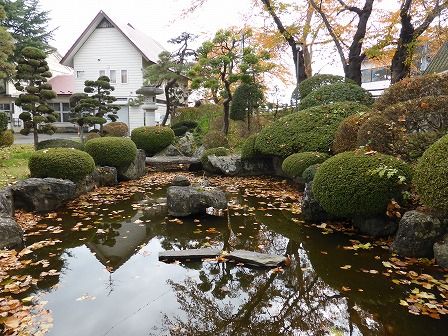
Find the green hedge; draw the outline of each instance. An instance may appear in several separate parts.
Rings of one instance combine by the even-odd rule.
[[[423,203],[432,209],[447,214],[448,212],[448,135],[446,135],[428,148],[418,162],[415,173],[414,183]]]
[[[261,155],[285,157],[300,152],[319,152],[326,153],[331,150],[333,140],[337,129],[342,120],[351,115],[368,112],[369,108],[363,105],[353,102],[340,102],[323,106],[319,106],[295,113],[289,115],[279,119],[268,126],[263,128],[255,140],[255,148]]]
[[[0,112],[0,132],[7,130],[8,126],[8,117],[6,113],[2,112]]]
[[[119,137],[125,137],[129,135],[129,129],[127,124],[123,122],[111,122],[109,123],[104,125],[103,128],[103,132],[104,136]]]
[[[408,165],[394,157],[376,153],[372,154],[361,151],[341,153],[329,159],[320,165],[313,182],[313,191],[317,200],[326,211],[333,215],[342,217],[353,218],[360,216],[367,217],[385,214],[389,203],[393,199],[401,201],[403,192],[411,180],[411,171]],[[400,182],[401,178],[405,180]]]
[[[80,150],[84,150],[84,148],[83,144],[77,141],[66,139],[48,139],[50,140],[45,140],[38,143],[37,147],[37,151],[38,150],[49,148],[72,148]]]
[[[358,146],[357,142],[358,132],[361,126],[369,119],[370,113],[365,113],[361,114],[352,115],[344,119],[340,124],[336,132],[332,148],[333,153],[337,154],[342,152],[355,150]]]
[[[333,103],[347,101],[356,102],[368,106],[373,104],[374,100],[371,94],[366,90],[356,84],[346,83],[334,83],[336,84],[325,85],[314,91],[301,100],[300,105],[300,109],[303,110],[312,107]]]
[[[328,74],[317,74],[301,82],[299,86],[300,94],[301,98],[304,98],[312,92],[318,89],[323,86],[338,83],[348,83],[357,84],[351,80],[341,76]]]
[[[96,164],[100,166],[106,166],[117,167],[117,168],[129,166],[134,160],[136,158],[137,148],[133,141],[129,138],[109,137],[105,137],[99,138],[92,139],[86,142],[85,147],[86,152],[90,154],[94,159]]]
[[[12,131],[13,130],[6,130],[4,131],[0,131],[0,147],[11,147],[14,142],[14,135]]]
[[[242,146],[241,151],[241,155],[243,159],[247,159],[254,158],[260,155],[260,153],[256,150],[255,145],[256,140],[258,135],[257,134],[253,134],[246,139]]]
[[[143,149],[148,156],[152,156],[158,153],[174,142],[175,135],[172,129],[168,127],[154,126],[150,127],[142,127],[134,129],[131,134],[131,138],[139,149]]]
[[[77,182],[93,172],[95,168],[95,163],[93,158],[88,153],[72,148],[49,148],[34,152],[29,159],[29,168],[32,177],[44,178],[49,177],[72,180],[72,181]]]
[[[304,171],[309,167],[313,165],[322,163],[328,159],[329,155],[324,153],[314,152],[303,152],[290,155],[283,161],[282,166],[282,171],[290,178],[294,179],[299,178],[301,179]]]

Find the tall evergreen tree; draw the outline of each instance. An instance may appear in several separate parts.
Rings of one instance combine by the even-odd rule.
[[[14,70],[14,66],[9,60],[13,54],[14,50],[14,46],[13,41],[11,36],[1,24],[0,26],[0,81],[4,78],[9,77],[13,74]],[[0,4],[0,22],[5,19],[6,15],[4,9]]]
[[[6,13],[6,18],[0,19],[0,24],[8,30],[14,39],[16,48],[11,60],[17,62],[20,57],[21,50],[26,47],[34,47],[44,51],[45,52],[50,52],[53,48],[48,44],[53,38],[54,30],[50,30],[48,26],[49,19],[49,11],[42,10],[40,7],[39,0],[0,0],[0,5],[3,6]]]

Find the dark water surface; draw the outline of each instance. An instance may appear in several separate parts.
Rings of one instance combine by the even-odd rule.
[[[50,266],[46,268],[61,271],[59,276],[46,277],[34,293],[47,302],[55,324],[48,334],[57,336],[104,335],[361,335],[447,335],[448,318],[438,320],[410,314],[400,303],[416,285],[402,285],[394,283],[381,273],[388,271],[381,262],[390,258],[390,253],[380,245],[368,250],[346,250],[343,246],[352,246],[356,238],[365,243],[369,240],[336,232],[327,234],[328,229],[302,225],[297,210],[297,200],[289,198],[287,185],[272,179],[242,179],[225,180],[231,205],[228,216],[216,218],[201,216],[177,222],[165,217],[163,206],[150,206],[156,199],[165,196],[167,187],[153,182],[137,186],[129,199],[113,201],[114,195],[106,197],[99,190],[72,207],[40,221],[50,227],[37,235],[28,235],[27,244],[50,238],[59,239],[60,243],[37,250],[32,258],[49,260]],[[164,250],[195,248],[214,245],[291,256],[292,264],[281,273],[270,270],[249,268],[233,264],[207,261],[202,263],[166,264],[158,261],[158,252]],[[420,273],[429,273],[436,277],[444,276],[422,266],[413,266]],[[43,269],[34,269],[38,275]]]

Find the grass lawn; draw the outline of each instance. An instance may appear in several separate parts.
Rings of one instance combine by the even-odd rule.
[[[28,161],[31,155],[34,151],[33,145],[13,145],[12,147],[0,148],[0,188],[5,186],[15,181],[23,179],[29,176]]]

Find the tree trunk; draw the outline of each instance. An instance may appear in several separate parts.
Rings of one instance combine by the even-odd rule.
[[[223,103],[224,110],[223,123],[223,128],[222,130],[225,135],[228,135],[229,129],[230,110],[230,99],[228,98],[226,98]]]
[[[84,142],[84,126],[79,126],[80,128],[80,139],[82,144],[84,144],[85,140]]]
[[[175,84],[177,80],[176,79],[172,79],[168,81],[164,89],[165,96],[166,102],[166,112],[164,118],[163,118],[161,126],[165,126],[172,111],[173,106],[171,100],[170,94],[169,91]]]
[[[38,134],[37,123],[33,121],[33,131],[34,145],[34,149],[37,150],[38,144]]]
[[[362,62],[365,58],[359,56],[349,60],[349,62],[345,67],[344,71],[345,73],[345,77],[350,79],[354,81],[360,86],[362,82],[361,77],[361,68]]]

